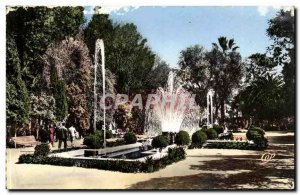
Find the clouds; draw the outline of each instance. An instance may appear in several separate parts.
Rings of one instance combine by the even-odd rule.
[[[277,10],[275,11],[282,9],[285,11],[292,11],[292,15],[294,15],[294,7],[292,6],[259,6],[258,5],[257,10],[260,16],[266,16],[268,12],[272,10]]]
[[[101,6],[101,8],[95,11],[98,13],[103,14],[113,14],[111,13],[118,15],[123,15],[127,13],[135,10],[139,8],[139,6]],[[87,6],[86,8],[85,6],[84,13],[85,15],[94,14],[94,6]]]

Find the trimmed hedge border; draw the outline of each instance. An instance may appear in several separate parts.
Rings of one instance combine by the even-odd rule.
[[[152,157],[147,158],[145,162],[135,161],[113,160],[107,160],[85,159],[78,159],[55,157],[41,156],[37,156],[33,154],[24,154],[19,157],[19,164],[43,164],[59,166],[75,167],[92,168],[104,170],[118,171],[123,172],[129,173],[148,172],[153,172],[165,167],[175,162],[177,162],[186,158],[186,154],[183,148],[179,147],[174,148],[168,148],[168,155],[160,159],[152,159]]]
[[[215,141],[217,142],[210,142],[205,146],[204,146],[205,148],[216,149],[231,149],[248,150],[259,150],[255,144],[252,144],[248,142],[230,141],[225,141],[219,142]]]

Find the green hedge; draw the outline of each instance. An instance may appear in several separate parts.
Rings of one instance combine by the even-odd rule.
[[[93,168],[97,169],[106,170],[117,171],[130,173],[141,172],[153,172],[165,167],[170,164],[177,162],[186,158],[186,154],[183,148],[170,148],[168,151],[168,155],[160,159],[153,160],[150,156],[145,162],[135,161],[113,160],[107,160],[85,159],[76,159],[56,157],[41,156],[37,156],[32,154],[24,154],[19,157],[19,164],[45,164],[49,165],[74,167]]]
[[[227,142],[209,142],[205,147],[205,148],[216,149],[232,149],[249,150],[255,150],[257,149],[254,144],[250,144],[249,142],[239,142],[229,141]]]

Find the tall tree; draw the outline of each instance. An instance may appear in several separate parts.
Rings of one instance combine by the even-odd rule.
[[[264,126],[264,121],[267,121],[267,123],[271,124],[275,122],[282,118],[282,110],[283,106],[282,89],[283,82],[282,77],[274,74],[267,73],[266,75],[257,78],[253,82],[240,92],[236,98],[236,101],[243,114],[244,117],[253,117],[254,121],[252,122],[256,125]]]
[[[267,34],[273,41],[273,43],[268,49],[272,55],[275,63],[281,66],[283,66],[282,71],[284,82],[283,91],[286,104],[284,111],[287,117],[294,117],[295,115],[295,66],[296,68],[295,59],[295,36],[296,38],[295,29],[295,25],[294,10],[286,11],[280,10],[275,17],[269,20],[269,26],[267,30]]]
[[[205,98],[208,91],[210,78],[208,62],[206,58],[206,51],[202,46],[198,45],[194,45],[185,49],[180,52],[179,62],[180,70],[178,74],[183,82],[183,87],[194,94],[196,94],[196,103],[202,107],[206,106],[206,98]]]
[[[221,118],[220,123],[223,124],[225,119],[225,103],[228,103],[228,98],[232,93],[234,89],[239,87],[240,81],[242,77],[243,65],[240,53],[236,51],[239,47],[235,43],[233,38],[229,40],[225,37],[218,37],[218,44],[213,42],[213,47],[211,51],[207,53],[207,58],[210,65],[209,69],[211,76],[211,85],[215,92],[214,96],[216,107],[216,117],[218,112],[218,108],[220,107]]]
[[[36,91],[40,92],[43,87],[40,82],[43,69],[43,64],[40,58],[46,50],[48,45],[53,42],[61,40],[65,38],[65,36],[72,36],[76,34],[81,26],[84,22],[83,7],[57,7],[51,8],[43,6],[37,6],[35,7],[11,7],[6,16],[7,26],[7,32],[10,34],[15,34],[14,38],[17,46],[21,69],[25,70],[22,76],[23,77],[30,92]]]
[[[45,53],[42,57],[44,64],[43,77],[48,87],[53,88],[54,92],[56,91],[62,105],[60,107],[57,103],[56,107],[59,108],[62,106],[66,107],[63,102],[64,98],[62,95],[63,92],[67,97],[67,103],[69,116],[67,122],[76,126],[83,134],[90,126],[90,119],[88,103],[88,96],[91,84],[91,72],[92,64],[89,55],[88,49],[83,40],[83,35],[80,33],[73,38],[71,37],[67,38],[63,41],[51,44]],[[58,84],[53,83],[56,79]],[[65,115],[64,111],[61,116]],[[57,75],[53,74],[57,71]],[[63,83],[65,83],[65,89]]]
[[[17,134],[17,131],[23,124],[28,122],[30,111],[30,100],[28,91],[26,87],[25,83],[22,78],[22,70],[21,70],[19,57],[16,45],[14,40],[12,36],[8,34],[6,45],[6,63],[7,67],[6,72],[6,115],[7,124],[12,126],[12,128]]]

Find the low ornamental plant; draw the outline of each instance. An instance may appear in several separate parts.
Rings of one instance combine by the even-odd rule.
[[[259,150],[263,150],[267,148],[268,144],[268,140],[266,139],[264,135],[265,135],[265,134],[264,130],[258,127],[249,127],[251,128],[247,131],[246,136],[248,140],[252,140],[255,144],[257,149]]]
[[[43,156],[38,156],[31,154],[24,154],[19,157],[19,164],[45,164],[59,166],[77,167],[90,168],[105,170],[117,171],[129,173],[144,172],[153,172],[165,167],[170,164],[177,162],[186,158],[186,154],[183,148],[175,147],[177,148],[168,148],[168,155],[160,159],[147,158],[145,162],[137,161],[112,160],[83,159],[64,158],[52,156],[53,157]]]
[[[256,149],[255,145],[248,142],[230,141],[225,141],[227,142],[221,141],[223,142],[219,142],[215,141],[217,142],[209,142],[205,147],[205,148],[216,149],[231,149],[248,150],[256,150]]]
[[[208,141],[209,140],[214,140],[218,138],[218,133],[214,130],[216,129],[211,128],[209,129],[202,129],[202,131],[206,133]]]
[[[102,147],[103,145],[103,133],[100,133],[102,132],[97,130],[96,132],[92,133],[89,135],[85,137],[84,136],[83,144],[87,146],[89,148],[94,149],[98,149]]]
[[[189,132],[183,131],[181,131],[177,133],[175,137],[175,142],[178,146],[182,146],[189,145],[190,141],[190,137],[188,133]]]
[[[41,143],[43,144],[36,145],[34,149],[35,150],[34,153],[35,156],[47,156],[50,152],[50,148],[48,144],[45,143]]]
[[[202,148],[203,144],[206,142],[207,138],[207,137],[206,133],[200,130],[196,131],[194,134],[193,132],[192,139],[192,144],[188,147],[191,148]]]
[[[137,142],[137,138],[135,134],[131,132],[127,132],[126,134],[125,132],[124,139],[125,143],[128,144],[132,144]]]
[[[217,132],[218,135],[222,133],[223,133],[224,129],[222,126],[218,125],[213,125],[213,129]]]
[[[159,136],[154,137],[151,144],[153,148],[159,148],[160,150],[161,152],[161,150],[169,145],[169,141],[167,137],[162,135],[157,135]]]

